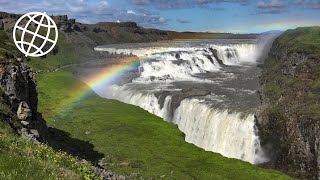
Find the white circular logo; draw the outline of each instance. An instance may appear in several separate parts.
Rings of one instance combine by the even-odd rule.
[[[48,54],[55,46],[57,42],[58,38],[58,30],[56,25],[52,18],[45,13],[37,12],[31,12],[26,14],[19,18],[14,27],[13,32],[13,38],[16,45],[19,50],[27,56],[35,57],[39,57]]]

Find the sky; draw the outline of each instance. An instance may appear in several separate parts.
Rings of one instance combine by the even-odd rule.
[[[301,26],[320,26],[320,0],[0,0],[0,11],[23,14],[29,12],[44,12],[55,15],[68,15],[69,18],[75,18],[78,22],[85,23],[94,23],[106,21],[120,22],[131,21],[137,22],[139,26],[150,28],[155,28],[167,30],[184,31],[215,32],[250,33],[256,33],[274,30],[283,30],[295,28]]]

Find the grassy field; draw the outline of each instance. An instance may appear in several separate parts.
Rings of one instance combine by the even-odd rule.
[[[140,108],[113,100],[101,98],[92,92],[89,96],[76,103],[72,106],[67,106],[61,103],[63,99],[73,98],[70,92],[76,87],[80,87],[87,86],[78,80],[69,72],[59,71],[59,72],[37,75],[39,94],[39,110],[43,115],[49,125],[54,127],[62,131],[70,133],[70,136],[92,144],[94,150],[104,155],[104,163],[115,172],[121,174],[127,174],[137,173],[137,176],[176,179],[195,179],[193,178],[205,179],[287,179],[288,177],[276,171],[256,167],[248,163],[238,160],[225,158],[218,154],[205,151],[195,146],[184,141],[184,134],[180,132],[176,126],[170,123],[164,121],[160,118],[147,112]],[[53,137],[49,140],[56,146],[70,146],[77,147],[77,144],[72,144],[72,141],[67,142],[63,136],[59,137]],[[69,111],[61,111],[61,106],[66,108],[69,107]],[[82,152],[86,152],[84,147],[78,147]]]

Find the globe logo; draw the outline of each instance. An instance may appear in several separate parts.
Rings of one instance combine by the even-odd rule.
[[[56,25],[52,18],[45,13],[37,12],[31,12],[26,14],[19,18],[14,27],[13,32],[13,39],[18,49],[26,56],[36,57],[40,57],[45,55],[52,51],[56,44],[58,39],[58,30]]]

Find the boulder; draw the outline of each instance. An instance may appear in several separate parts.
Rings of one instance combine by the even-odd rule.
[[[62,24],[60,28],[61,31],[68,32],[72,32],[73,30],[72,29],[72,25],[69,23],[65,23],[67,24]]]
[[[27,121],[23,121],[22,119],[21,124],[24,126],[28,126],[30,123]]]
[[[75,31],[81,32],[81,29],[78,25],[74,24],[72,26],[72,30]]]
[[[126,168],[129,167],[129,163],[125,162],[122,162],[117,165],[122,168]]]
[[[38,130],[34,129],[31,129],[30,131],[30,135],[31,133],[34,137],[39,138],[40,136]]]
[[[24,101],[23,101],[19,104],[17,112],[18,119],[24,121],[28,118],[32,116],[32,112],[31,109],[30,109],[28,104]]]

